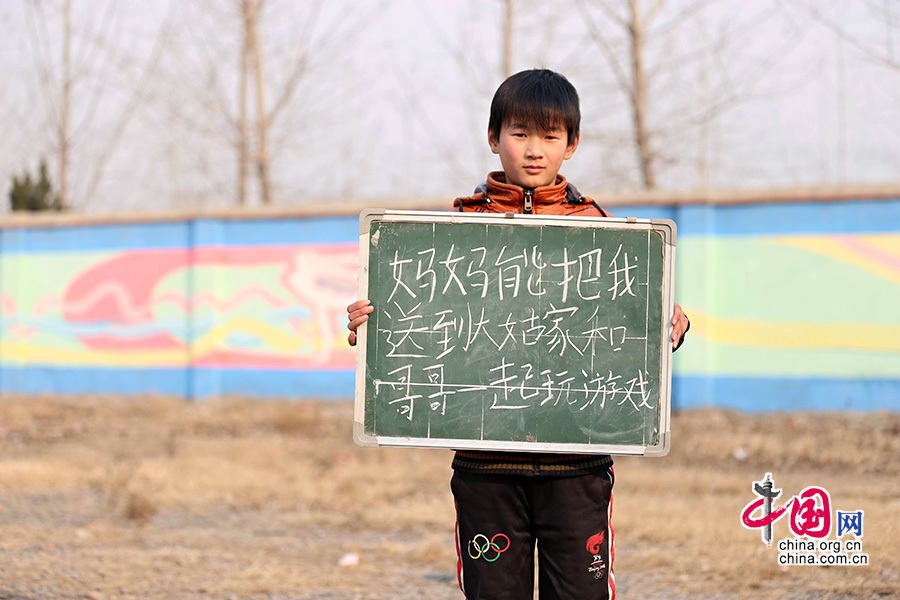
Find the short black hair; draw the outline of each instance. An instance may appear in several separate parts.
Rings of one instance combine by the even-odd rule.
[[[516,73],[505,80],[496,91],[491,104],[489,123],[489,130],[498,140],[503,123],[518,122],[535,125],[541,129],[548,130],[562,126],[567,130],[567,142],[570,146],[579,134],[580,124],[580,114],[579,99],[576,89],[563,75],[547,69],[533,69]]]

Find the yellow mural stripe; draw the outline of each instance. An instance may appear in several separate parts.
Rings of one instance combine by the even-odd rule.
[[[18,342],[0,342],[0,354],[6,362],[20,362],[30,364],[41,364],[91,366],[150,366],[154,367],[183,366],[187,360],[187,350],[175,348],[157,349],[126,349],[104,350],[84,348],[61,348]],[[215,327],[195,342],[192,352],[194,358],[228,347],[227,340],[232,333],[247,333],[259,338],[266,346],[266,352],[270,354],[295,354],[302,351],[305,346],[322,347],[325,341],[318,330],[299,335],[295,332],[287,332],[254,319],[238,317]],[[345,340],[337,331],[332,340],[332,348],[340,348]]]
[[[184,367],[187,359],[186,352],[181,349],[141,350],[89,350],[77,348],[65,348],[30,345],[13,342],[1,342],[0,353],[6,365],[10,366],[16,362],[31,364],[43,364],[81,366],[164,367],[175,366]]]
[[[267,351],[275,350],[276,351],[293,353],[301,349],[304,340],[296,335],[287,333],[283,330],[254,319],[244,318],[236,318],[213,328],[206,334],[194,342],[194,354],[201,356],[226,345],[223,342],[234,332],[247,332],[264,341],[268,346]]]
[[[867,323],[807,323],[733,319],[714,317],[692,308],[685,309],[691,320],[691,331],[689,335],[703,337],[713,342],[744,346],[779,349],[842,350],[900,353],[900,325],[883,325]]]
[[[795,236],[774,238],[773,242],[787,246],[803,249],[856,267],[900,285],[900,252],[900,236],[855,236],[851,238],[858,246],[871,248],[872,253],[865,253],[862,248],[850,246],[839,237],[835,238],[821,236]],[[889,259],[889,261],[877,259],[873,254],[877,254]]]

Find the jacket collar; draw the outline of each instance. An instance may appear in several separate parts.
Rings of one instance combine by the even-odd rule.
[[[519,186],[507,183],[505,175],[501,170],[489,173],[487,180],[487,193],[491,200],[511,207],[520,208],[524,202],[524,189]],[[533,204],[561,204],[565,202],[567,197],[567,182],[564,176],[558,174],[555,183],[549,186],[535,188],[532,198]]]

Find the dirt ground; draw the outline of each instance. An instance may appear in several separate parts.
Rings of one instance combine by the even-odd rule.
[[[6,398],[0,401],[0,600],[141,598],[146,599],[462,599],[455,580],[454,515],[449,488],[451,452],[446,450],[361,448],[351,442],[351,403],[223,400],[195,403],[155,398],[106,398]],[[615,568],[620,598],[676,600],[900,598],[900,413],[750,415],[718,410],[696,410],[673,414],[671,455],[661,459],[617,458],[614,520],[617,536]],[[833,510],[864,511],[862,550],[870,558],[867,566],[778,566],[778,548],[763,545],[759,531],[742,528],[739,514],[754,497],[750,486],[770,471],[783,494],[775,505],[813,485],[829,491]],[[790,537],[786,518],[775,524],[775,541]]]

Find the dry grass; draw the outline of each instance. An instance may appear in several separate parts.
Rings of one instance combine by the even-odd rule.
[[[0,597],[105,598],[461,598],[454,581],[453,510],[449,487],[451,452],[439,450],[358,448],[351,440],[352,407],[347,403],[299,403],[229,399],[193,404],[166,398],[14,398],[0,401]],[[614,520],[617,532],[617,578],[624,598],[871,598],[900,596],[900,434],[900,415],[749,415],[713,410],[677,414],[673,421],[673,452],[664,459],[618,458]],[[778,567],[777,550],[764,548],[758,533],[741,528],[738,514],[753,497],[749,487],[769,471],[787,496],[815,484],[829,489],[835,509],[865,509],[863,548],[872,561],[868,567]],[[360,555],[358,566],[338,566],[347,552]],[[776,540],[788,535],[785,523],[776,524]]]

